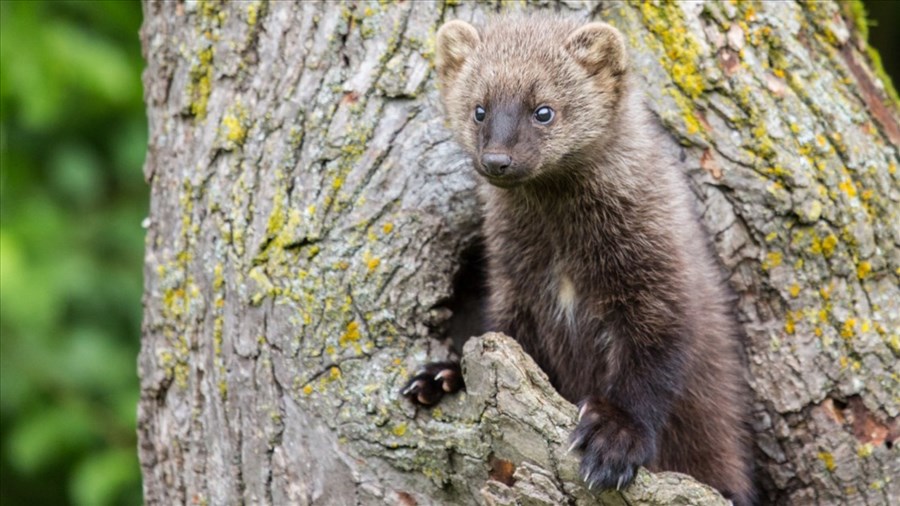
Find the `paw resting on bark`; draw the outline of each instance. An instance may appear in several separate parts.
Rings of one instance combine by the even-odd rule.
[[[595,489],[624,488],[632,482],[639,466],[646,465],[653,456],[655,439],[651,433],[624,411],[602,399],[592,397],[583,401],[580,406],[579,422],[571,437],[570,451],[576,450],[582,454],[580,473],[589,488]]]
[[[430,406],[437,404],[445,394],[454,393],[464,388],[464,384],[459,362],[433,362],[425,365],[413,376],[400,392],[417,405]]]

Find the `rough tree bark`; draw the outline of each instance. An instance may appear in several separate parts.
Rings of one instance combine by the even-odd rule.
[[[565,447],[576,409],[558,396],[530,359],[509,339],[494,333],[468,342],[464,352],[468,390],[431,411],[417,410],[397,396],[398,389],[416,365],[448,354],[440,339],[453,303],[453,279],[478,232],[473,172],[441,122],[431,67],[435,29],[447,18],[478,22],[494,11],[522,10],[608,20],[627,34],[636,70],[687,171],[724,267],[730,272],[747,338],[760,483],[767,503],[883,504],[900,495],[900,452],[894,444],[900,410],[900,238],[897,106],[874,71],[855,4],[774,2],[610,3],[599,5],[566,0],[528,3],[398,2],[146,2],[142,38],[148,66],[144,76],[151,140],[145,170],[152,192],[147,244],[138,431],[146,502],[152,504],[587,503],[600,499],[612,504],[722,504],[718,494],[682,475],[642,473],[628,491],[594,496],[581,485]],[[461,284],[478,283],[470,271]]]

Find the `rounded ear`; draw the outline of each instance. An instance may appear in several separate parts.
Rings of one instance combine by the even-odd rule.
[[[442,84],[447,84],[461,68],[466,58],[474,49],[481,40],[477,31],[472,25],[460,20],[454,20],[444,24],[439,30],[436,37],[436,66],[439,78]]]
[[[627,69],[627,52],[624,37],[617,29],[603,22],[592,22],[574,31],[566,40],[565,47],[578,63],[584,67],[593,76],[606,68],[611,74],[621,74]]]

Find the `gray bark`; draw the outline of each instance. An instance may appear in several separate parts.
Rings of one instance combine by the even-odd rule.
[[[583,19],[604,18],[625,32],[650,105],[673,137],[719,255],[739,296],[738,310],[746,332],[760,483],[766,502],[882,504],[900,496],[900,458],[895,441],[900,403],[900,197],[898,105],[887,100],[849,8],[830,2],[591,4],[574,1],[519,3],[346,2],[145,2],[141,35],[148,64],[144,79],[151,135],[145,173],[152,193],[147,242],[138,434],[147,504],[395,504],[472,503],[503,504],[723,504],[717,493],[680,474],[643,472],[625,492],[590,493],[577,479],[577,458],[564,453],[576,409],[558,396],[532,361],[508,338],[493,333],[468,342],[464,354],[468,392],[447,399],[436,410],[416,410],[396,392],[418,364],[447,356],[442,335],[461,253],[479,232],[474,173],[441,121],[431,65],[435,30],[444,20],[459,18],[477,23],[496,10],[554,11]]]

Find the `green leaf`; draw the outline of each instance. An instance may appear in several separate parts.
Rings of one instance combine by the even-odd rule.
[[[140,477],[138,460],[134,449],[115,449],[91,455],[77,466],[71,478],[70,485],[71,495],[76,504],[84,506],[99,506],[117,503],[122,495],[140,483]]]
[[[93,431],[91,421],[80,409],[69,409],[59,406],[50,406],[39,409],[33,413],[20,418],[12,430],[9,441],[9,452],[11,464],[23,473],[34,473],[69,456],[74,452],[88,447],[92,439]]]

